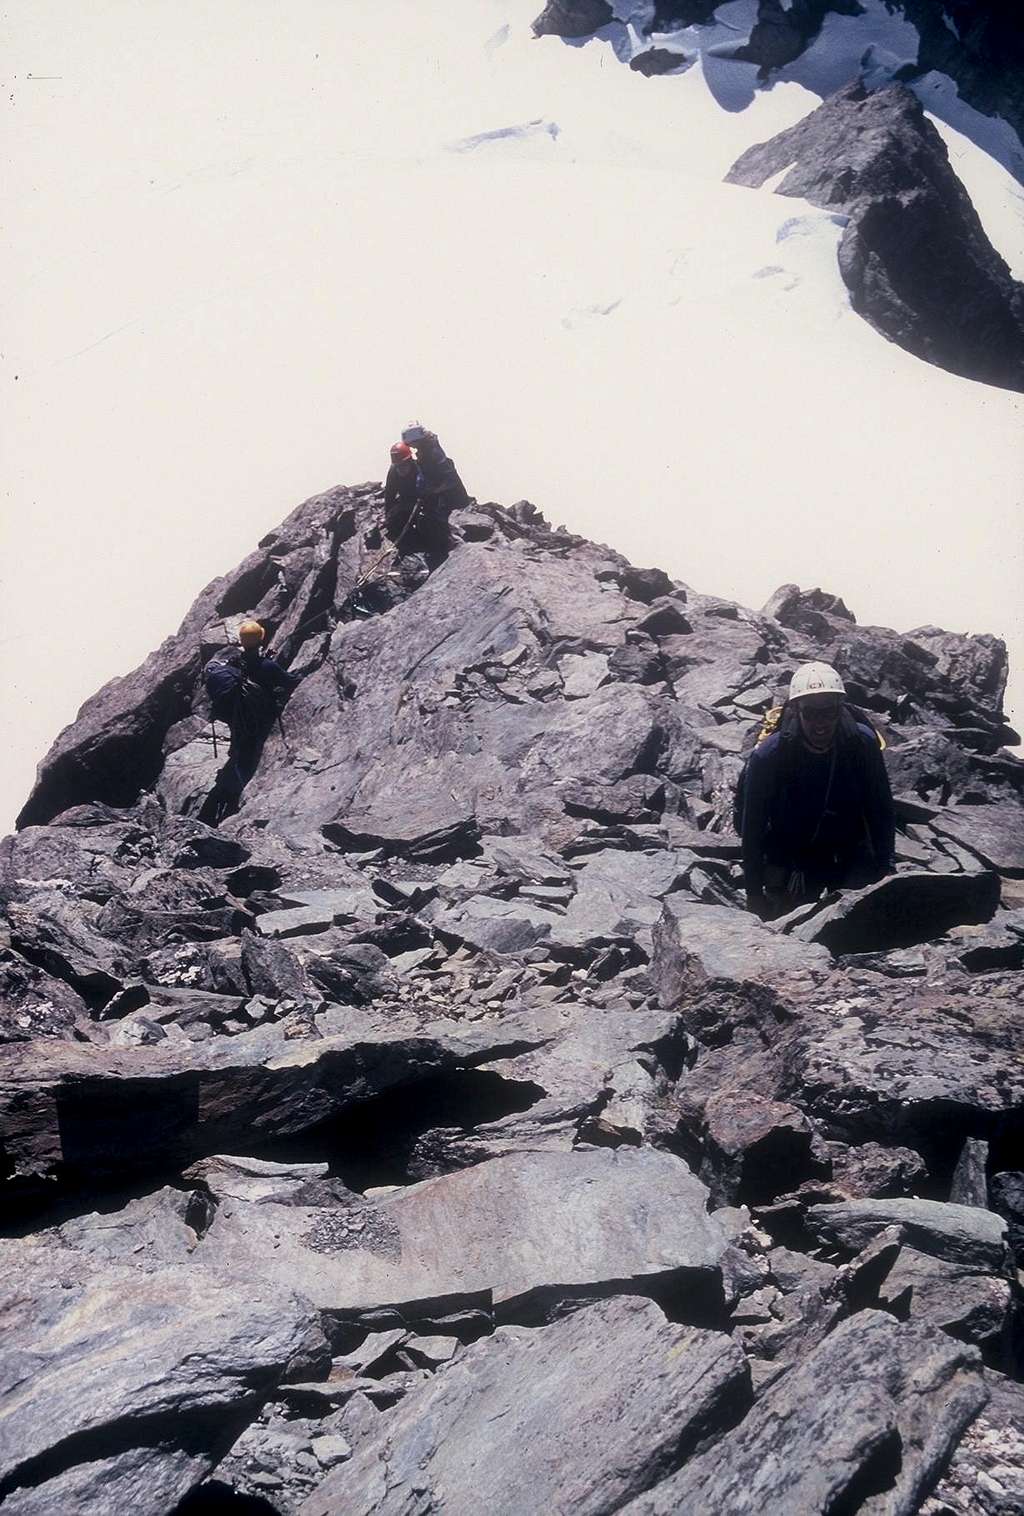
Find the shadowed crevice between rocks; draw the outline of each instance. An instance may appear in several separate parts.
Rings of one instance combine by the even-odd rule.
[[[546,1095],[542,1087],[530,1081],[514,1081],[489,1071],[468,1069],[397,1086],[304,1132],[300,1137],[261,1146],[252,1156],[287,1162],[327,1161],[330,1172],[355,1192],[386,1185],[406,1185],[425,1176],[409,1171],[414,1149],[422,1137],[437,1128],[466,1132],[514,1113],[528,1110]]]

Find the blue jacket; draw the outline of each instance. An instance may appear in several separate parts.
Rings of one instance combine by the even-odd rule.
[[[246,683],[259,690],[266,713],[273,713],[275,691],[290,692],[299,682],[298,676],[289,673],[270,655],[254,650],[235,648],[211,660],[204,672],[204,682],[211,701],[213,717],[232,725],[236,719]]]
[[[744,784],[742,835],[744,880],[748,896],[763,893],[766,863],[823,875],[835,875],[861,859],[882,874],[893,869],[895,828],[891,792],[877,737],[871,727],[850,721],[847,734],[839,733],[833,751],[817,755],[795,734],[775,733],[751,751]]]

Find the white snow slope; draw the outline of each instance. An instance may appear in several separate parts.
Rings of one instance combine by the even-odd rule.
[[[231,566],[299,500],[336,483],[381,477],[399,427],[414,415],[434,426],[478,499],[533,499],[549,517],[705,590],[757,606],[784,580],[840,592],[862,622],[997,632],[1012,648],[1015,720],[1022,710],[1021,397],[942,373],[886,342],[851,312],[836,266],[837,220],[801,202],[719,182],[738,154],[815,108],[814,67],[825,77],[850,39],[840,17],[782,83],[756,94],[753,70],[707,53],[687,74],[647,79],[622,66],[606,40],[575,46],[529,34],[540,0],[373,0],[219,0],[112,0],[68,9],[62,0],[14,0],[5,7],[7,199],[16,211],[6,234],[2,316],[5,510],[0,648],[8,728],[0,803],[0,830],[10,825],[48,743],[102,681],[128,670],[175,627],[200,586]],[[1024,270],[1022,191],[997,158],[974,145],[978,123],[946,81],[930,76],[957,164],[994,239],[1019,276]],[[913,52],[877,0],[880,29],[870,68],[885,71]],[[720,10],[718,29],[671,38],[682,49],[745,30],[753,7],[741,0]],[[637,39],[619,26],[608,33],[621,52]]]

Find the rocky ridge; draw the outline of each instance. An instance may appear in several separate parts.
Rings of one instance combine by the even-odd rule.
[[[1005,648],[992,637],[861,627],[836,595],[785,586],[756,614],[549,525],[529,502],[458,512],[453,552],[427,579],[397,571],[352,594],[382,550],[378,485],[314,496],[197,600],[179,630],[137,670],[96,694],[45,757],[16,833],[1,844],[0,1139],[7,1207],[0,1497],[12,1512],[339,1511],[737,1510],[852,1511],[1009,1512],[1024,1502],[1019,1325],[1024,927],[1023,764],[1005,750]],[[884,737],[899,821],[896,876],[767,926],[745,912],[730,807],[744,748],[799,661],[834,661]],[[198,676],[203,661],[248,614],[266,622],[276,651],[303,676],[236,815],[215,831],[193,819],[218,767]]]

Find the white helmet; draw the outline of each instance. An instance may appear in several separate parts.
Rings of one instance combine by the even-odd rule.
[[[831,666],[822,662],[811,662],[800,666],[794,674],[789,688],[788,699],[793,700],[804,696],[824,694],[845,695],[845,687],[837,671]]]
[[[422,440],[429,435],[428,430],[418,421],[413,420],[407,427],[403,429],[401,436],[403,442],[414,445]]]

